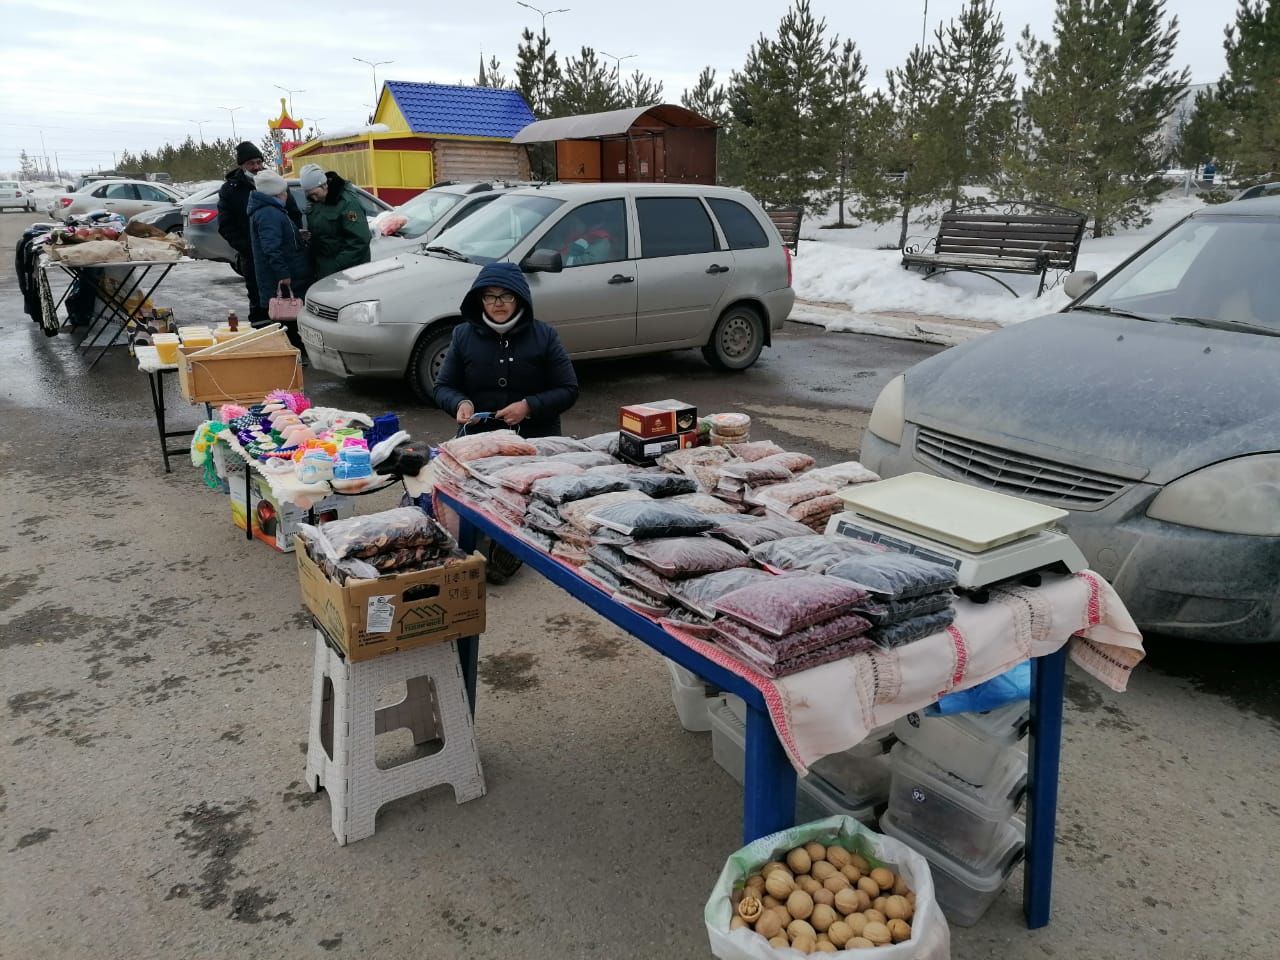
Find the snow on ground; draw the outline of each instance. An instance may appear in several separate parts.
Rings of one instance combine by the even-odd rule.
[[[799,301],[791,318],[843,332],[884,333],[903,324],[894,315],[974,321],[1003,326],[1061,309],[1069,300],[1059,286],[1038,298],[1034,296],[1039,277],[1005,274],[998,275],[1020,294],[1016,299],[992,280],[972,274],[950,273],[926,280],[921,272],[902,270],[900,253],[896,248],[899,229],[897,222],[878,226],[866,223],[853,229],[822,229],[837,218],[834,206],[823,218],[808,218],[802,229],[802,240],[794,267],[794,288],[801,301],[817,301],[822,309]],[[1145,227],[1094,240],[1084,239],[1077,267],[1105,274],[1156,235],[1203,204],[1196,196],[1184,198],[1179,194],[1166,196],[1152,210],[1152,223]],[[908,235],[925,241],[937,232],[935,227],[912,223]]]

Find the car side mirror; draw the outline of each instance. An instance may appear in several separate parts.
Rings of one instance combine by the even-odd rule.
[[[73,192],[73,189],[71,185],[67,185],[65,189],[67,193],[69,193]]]
[[[1097,283],[1098,277],[1097,272],[1086,270],[1079,270],[1071,273],[1065,279],[1063,287],[1068,296],[1074,300],[1083,295]]]
[[[546,249],[536,249],[525,257],[521,264],[522,271],[528,273],[547,272],[556,273],[563,272],[563,260],[561,254],[557,251]]]

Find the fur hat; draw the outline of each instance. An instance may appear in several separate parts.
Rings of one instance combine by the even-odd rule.
[[[237,166],[242,165],[251,160],[263,160],[264,158],[262,153],[256,145],[249,141],[243,141],[236,146],[236,162]]]
[[[254,176],[254,184],[256,190],[269,196],[279,196],[287,191],[288,185],[284,178],[274,171],[269,169],[265,169]]]
[[[327,179],[325,172],[318,164],[312,163],[303,167],[300,172],[300,185],[304,192],[326,185]]]

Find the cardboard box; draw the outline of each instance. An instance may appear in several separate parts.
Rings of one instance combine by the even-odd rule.
[[[350,662],[359,662],[395,652],[483,633],[486,625],[485,559],[478,552],[467,560],[449,566],[381,577],[375,580],[352,580],[341,586],[327,578],[301,545],[296,549],[302,598],[325,634],[345,652]]]
[[[697,408],[682,401],[670,399],[654,402],[621,406],[619,412],[619,429],[637,437],[647,439],[668,437],[697,429]]]
[[[197,358],[180,350],[178,374],[182,396],[190,402],[224,403],[234,401],[260,402],[265,395],[275,389],[302,390],[303,378],[299,351],[294,348],[283,349],[265,348],[255,351]]]
[[[698,446],[699,433],[696,429],[684,433],[650,438],[644,438],[621,430],[619,434],[619,457],[636,465],[650,465],[660,456],[671,451]]]
[[[238,470],[228,480],[232,519],[235,526],[241,530],[245,529],[247,512],[252,524],[253,537],[281,552],[292,552],[298,523],[307,522],[308,511],[293,504],[281,504],[275,498],[266,479],[257,473],[251,474],[250,491],[251,503],[248,512],[245,507],[245,486],[242,472]],[[314,509],[317,522],[324,522],[353,516],[355,511],[352,498],[333,495],[316,502]]]

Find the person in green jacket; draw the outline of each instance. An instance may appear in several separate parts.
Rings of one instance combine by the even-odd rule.
[[[307,164],[300,172],[300,184],[310,203],[307,209],[307,224],[314,281],[344,269],[369,262],[371,235],[366,216],[353,187],[334,171],[325,172],[318,164]]]

